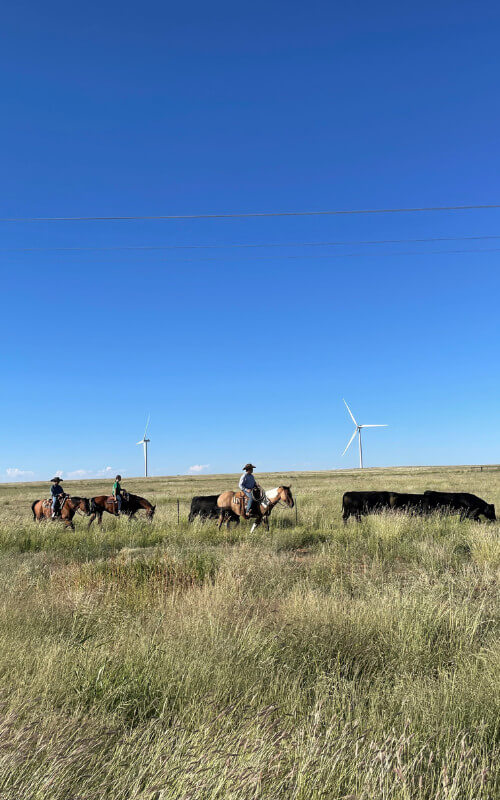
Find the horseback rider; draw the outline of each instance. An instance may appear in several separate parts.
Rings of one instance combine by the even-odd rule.
[[[244,473],[241,477],[239,483],[239,487],[244,493],[247,499],[246,516],[250,517],[253,501],[253,491],[257,485],[257,483],[253,475],[253,471],[256,467],[250,463],[247,463],[244,467]]]
[[[119,515],[121,511],[123,499],[122,494],[122,490],[120,482],[122,478],[121,479],[121,475],[118,474],[115,479],[113,486],[112,494],[116,501],[118,505],[118,509],[115,515]]]
[[[60,501],[64,495],[64,491],[62,486],[60,485],[61,479],[58,475],[51,480],[52,485],[51,489],[52,505],[52,520],[60,513]]]

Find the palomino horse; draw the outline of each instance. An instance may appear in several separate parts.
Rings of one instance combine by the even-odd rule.
[[[91,516],[88,527],[90,527],[93,521],[97,518],[98,524],[102,526],[102,518],[104,511],[117,516],[117,504],[113,497],[107,496],[97,496],[90,499],[90,510]],[[123,501],[122,513],[127,515],[129,520],[134,518],[137,511],[144,509],[148,519],[152,519],[155,512],[155,507],[145,498],[128,493],[128,499]]]
[[[65,496],[61,502],[59,516],[54,519],[64,521],[65,526],[74,530],[73,518],[76,512],[80,511],[87,516],[90,515],[90,503],[88,498],[75,497]],[[34,520],[39,521],[52,518],[52,499],[34,501],[31,507],[33,514]]]
[[[268,531],[269,529],[269,517],[274,507],[280,502],[290,508],[294,508],[294,502],[291,491],[290,486],[280,486],[263,493],[262,497],[258,501],[254,501],[250,514],[250,518],[256,519],[251,529],[252,533],[263,521]],[[221,494],[216,502],[220,510],[218,527],[220,528],[226,518],[228,529],[231,519],[231,513],[244,518],[248,518],[245,510],[246,506],[246,495],[242,492],[227,491]]]

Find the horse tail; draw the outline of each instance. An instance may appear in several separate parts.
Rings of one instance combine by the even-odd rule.
[[[40,500],[36,500],[32,503],[31,508],[33,515],[33,519],[36,520],[35,507],[39,501]]]

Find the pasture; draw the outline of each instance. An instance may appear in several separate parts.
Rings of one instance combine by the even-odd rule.
[[[387,514],[341,524],[341,496],[348,489],[386,489],[415,492],[431,489],[473,492],[500,507],[500,468],[455,467],[256,475],[264,488],[290,483],[299,510],[274,509],[269,534],[261,527],[251,534],[249,521],[219,533],[215,522],[187,524],[190,497],[237,487],[237,476],[124,479],[124,487],[157,503],[155,520],[131,522],[105,515],[102,530],[76,515],[74,533],[57,523],[36,524],[31,521],[30,501],[48,495],[48,484],[0,484],[0,800],[226,800],[490,800],[500,795],[498,774],[499,692],[499,523],[459,522],[458,516],[426,518]],[[100,481],[63,482],[67,492],[89,497],[110,489]],[[181,521],[177,523],[177,497],[181,500]]]

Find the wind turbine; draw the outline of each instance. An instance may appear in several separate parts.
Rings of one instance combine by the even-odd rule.
[[[356,427],[345,449],[342,454],[342,456],[345,454],[353,441],[357,433],[358,434],[359,440],[359,450],[360,468],[363,468],[362,446],[361,437],[361,429],[368,427],[387,427],[387,424],[358,424],[355,419],[345,399],[343,399],[350,416],[352,419]]]
[[[142,444],[144,449],[145,477],[148,477],[148,457],[147,450],[150,439],[146,438],[146,435],[149,424],[150,418],[149,414],[148,417],[144,434],[143,439],[136,443],[138,445]]]

